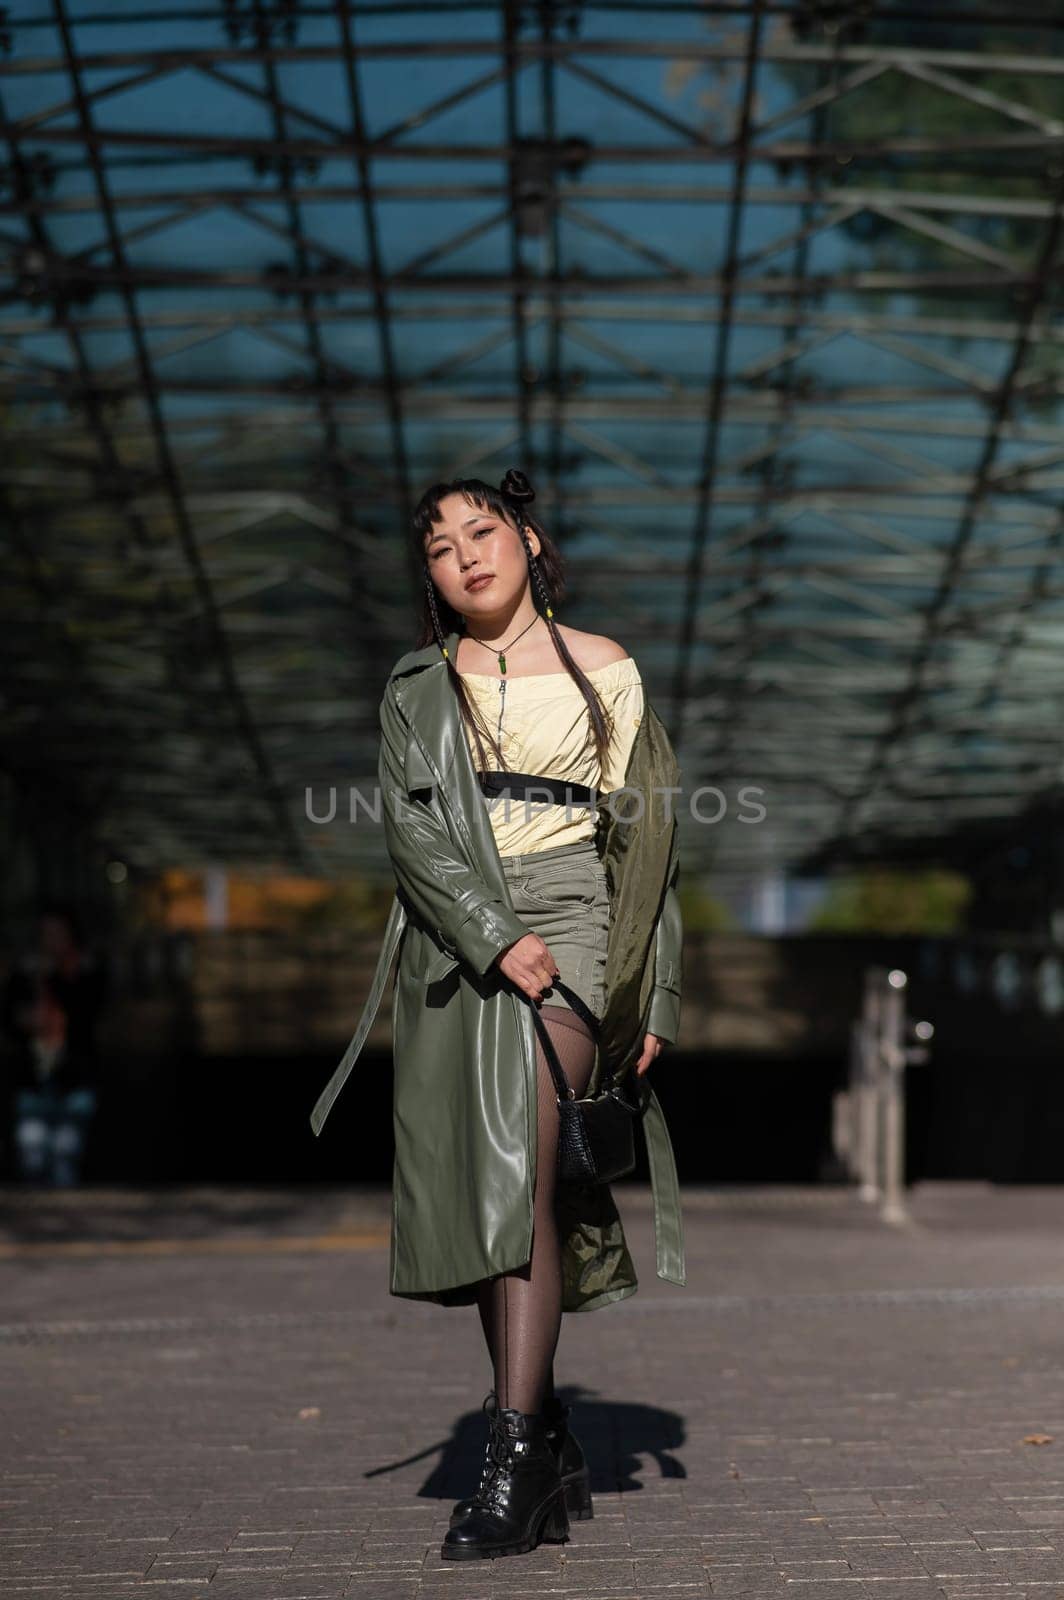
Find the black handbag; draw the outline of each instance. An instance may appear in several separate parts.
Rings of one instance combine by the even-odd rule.
[[[557,1177],[560,1181],[583,1185],[606,1184],[630,1172],[636,1164],[634,1129],[645,1107],[641,1101],[632,1101],[617,1083],[592,1096],[578,1100],[566,1078],[539,1008],[529,999],[533,1017],[558,1094],[559,1128]],[[589,1027],[597,1041],[599,1033],[598,1021],[580,998],[570,987],[557,978],[551,982]]]

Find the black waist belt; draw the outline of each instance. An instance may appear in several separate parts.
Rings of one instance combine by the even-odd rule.
[[[547,791],[551,798],[547,803],[565,805],[573,803],[592,806],[597,806],[599,791],[587,786],[541,775],[496,771],[479,772],[480,786],[486,797],[509,795],[514,798],[531,798],[543,801]]]

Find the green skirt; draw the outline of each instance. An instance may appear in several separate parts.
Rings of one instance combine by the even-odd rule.
[[[605,870],[592,839],[501,858],[516,915],[545,942],[559,969],[561,980],[575,991],[598,1019],[603,1015],[610,908]],[[564,996],[554,988],[544,992],[542,1006],[560,1005],[570,1009]]]

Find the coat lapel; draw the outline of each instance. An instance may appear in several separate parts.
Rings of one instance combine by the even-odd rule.
[[[448,813],[467,840],[471,861],[510,911],[514,909],[508,883],[462,725],[461,713],[446,663],[436,644],[405,656],[395,668],[396,692],[413,730],[405,756],[404,773],[408,787],[436,787]],[[456,629],[445,638],[450,660],[455,662],[460,635]],[[467,805],[465,797],[475,797],[475,804]],[[404,662],[409,664],[406,673],[400,676]]]

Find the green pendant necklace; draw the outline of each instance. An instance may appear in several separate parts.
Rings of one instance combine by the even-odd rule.
[[[538,614],[526,628],[507,644],[500,648],[488,645],[467,631],[467,637],[487,648],[497,655],[500,674],[500,694],[498,726],[496,736],[497,742],[501,742],[501,735],[506,685],[506,650],[512,647],[539,618]]]

